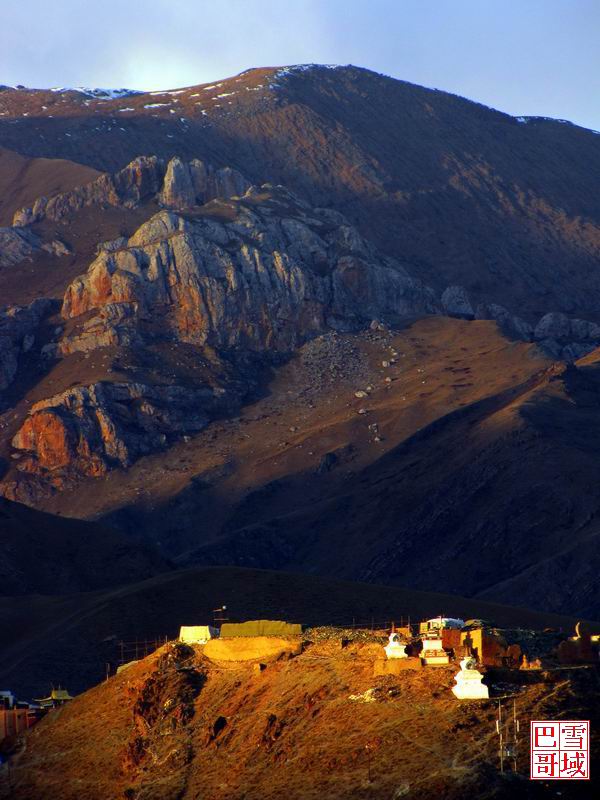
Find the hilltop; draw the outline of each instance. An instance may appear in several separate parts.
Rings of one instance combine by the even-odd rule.
[[[480,600],[398,587],[356,583],[296,573],[227,567],[194,567],[160,574],[145,580],[110,589],[57,596],[42,595],[0,598],[0,621],[4,632],[3,663],[0,667],[0,681],[25,697],[45,691],[50,683],[65,685],[77,694],[105,678],[107,662],[113,671],[123,656],[119,642],[127,642],[126,657],[135,658],[135,642],[139,641],[138,653],[143,654],[144,642],[177,638],[180,625],[205,624],[213,619],[213,611],[225,603],[230,619],[285,618],[311,626],[333,625],[348,627],[358,624],[389,627],[392,621],[416,621],[443,613],[490,620],[501,626],[573,630],[576,620],[566,616],[495,604]],[[599,630],[597,623],[590,623],[592,631]]]
[[[206,797],[283,798],[378,798],[438,796],[452,800],[475,795],[480,798],[539,798],[548,796],[548,784],[528,779],[528,719],[580,718],[585,703],[585,718],[592,718],[592,776],[596,763],[598,713],[600,708],[595,668],[524,672],[504,670],[488,671],[486,678],[494,696],[504,697],[505,712],[514,709],[523,726],[516,774],[498,772],[497,700],[458,702],[450,691],[456,666],[407,670],[395,676],[373,677],[373,664],[382,647],[374,638],[340,646],[339,639],[306,640],[301,656],[282,658],[257,669],[257,662],[215,661],[205,655],[201,647],[169,645],[73,700],[69,705],[50,714],[31,731],[2,779],[3,796],[16,800],[35,800],[39,798],[104,800],[108,797],[165,799]],[[593,781],[561,781],[560,796],[568,798],[595,797]]]

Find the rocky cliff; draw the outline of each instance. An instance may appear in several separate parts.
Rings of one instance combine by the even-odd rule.
[[[12,306],[0,310],[0,392],[5,389],[12,383],[17,371],[20,355],[29,351],[35,342],[36,334],[40,321],[52,306],[52,301],[45,299],[35,301],[26,307]]]
[[[166,210],[155,215],[128,240],[104,246],[86,274],[72,282],[65,294],[62,315],[67,320],[87,315],[84,323],[58,344],[62,353],[97,346],[97,342],[130,342],[140,338],[143,326],[159,319],[165,333],[182,341],[225,348],[234,347],[288,351],[306,338],[330,328],[348,329],[375,318],[397,318],[413,313],[435,313],[440,307],[433,291],[411,277],[399,263],[378,253],[341,215],[330,210],[313,210],[281,187],[266,186],[248,191],[243,198],[208,204],[200,216],[181,216]]]
[[[148,386],[144,384],[115,382],[94,384],[71,389],[34,405],[25,422],[13,440],[13,447],[27,455],[19,464],[21,471],[39,474],[65,468],[72,473],[90,476],[101,476],[112,466],[127,467],[139,456],[159,449],[175,436],[200,431],[218,410],[224,410],[225,404],[222,399],[226,389],[219,387]]]
[[[69,216],[78,210],[92,206],[104,207],[111,206],[134,208],[146,201],[155,199],[162,205],[177,208],[187,208],[220,197],[227,197],[244,192],[251,185],[239,172],[229,167],[218,169],[198,159],[186,163],[176,156],[167,162],[155,156],[140,156],[115,173],[104,173],[94,180],[66,192],[47,197],[43,196],[37,199],[32,206],[15,212],[13,226],[20,228],[46,219],[57,221]]]
[[[45,345],[44,354],[50,358],[114,347],[143,348],[152,343],[170,341],[196,347],[199,359],[207,346],[218,351],[254,352],[272,360],[274,353],[287,354],[300,343],[328,329],[353,329],[375,318],[396,319],[412,314],[433,313],[441,309],[434,293],[393,260],[380,255],[337,211],[312,209],[281,187],[250,188],[242,197],[211,201],[198,212],[181,215],[163,209],[140,227],[131,238],[104,243],[87,273],[72,282],[65,294],[61,312],[66,324],[55,342]],[[67,475],[97,476],[116,466],[126,467],[142,455],[159,450],[175,438],[201,430],[214,415],[236,406],[248,386],[230,375],[227,381],[211,388],[194,380],[185,385],[107,381],[74,387],[34,404],[12,442],[21,475],[34,475],[61,489]],[[173,160],[168,167],[161,192],[162,199],[189,205],[199,194],[185,195],[200,167]],[[229,192],[241,188],[233,171],[220,171]],[[8,497],[24,497],[16,482],[3,486]]]

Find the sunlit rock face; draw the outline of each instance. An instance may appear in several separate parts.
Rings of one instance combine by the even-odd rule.
[[[99,383],[71,389],[34,405],[27,419],[13,440],[13,447],[29,454],[29,459],[22,462],[21,467],[24,471],[33,472],[73,466],[82,474],[94,476],[103,474],[113,465],[127,466],[142,454],[158,449],[174,434],[199,431],[208,423],[209,414],[220,402],[219,392],[206,387],[187,389],[177,386],[151,386],[134,383]]]
[[[99,339],[115,342],[143,337],[143,320],[160,317],[164,330],[179,340],[201,345],[207,343],[217,347],[288,350],[309,337],[330,328],[349,329],[375,317],[396,318],[415,313],[433,313],[440,308],[433,291],[410,276],[397,262],[381,255],[334,211],[311,210],[282,188],[263,187],[235,200],[213,202],[202,216],[184,217],[166,209],[150,219],[120,248],[102,250],[85,275],[74,280],[65,293],[62,314],[68,320],[92,312],[94,320],[86,319],[85,327],[60,343],[62,352],[89,349]]]

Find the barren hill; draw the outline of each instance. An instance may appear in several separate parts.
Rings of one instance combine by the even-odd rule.
[[[500,671],[486,675],[494,696],[505,696],[504,708],[512,713],[512,698],[522,731],[516,772],[499,773],[496,730],[497,700],[458,702],[450,692],[456,667],[406,671],[396,676],[373,677],[373,662],[382,645],[359,641],[340,650],[339,640],[315,639],[297,657],[268,664],[264,670],[256,670],[253,663],[213,661],[199,648],[168,646],[70,702],[68,706],[49,715],[33,729],[1,779],[1,796],[21,800],[132,797],[166,800],[203,797],[220,798],[378,798],[438,796],[452,800],[472,796],[487,799],[548,797],[548,784],[528,779],[529,719],[579,718],[584,703],[586,717],[592,719],[592,777],[597,762],[599,697],[594,667],[529,673]],[[593,798],[598,789],[595,777],[590,781],[560,781],[560,796],[567,798]]]
[[[124,536],[105,525],[47,514],[0,498],[0,596],[37,594],[48,595],[92,590],[138,580],[168,569],[170,563],[155,552],[151,546],[140,537]]]

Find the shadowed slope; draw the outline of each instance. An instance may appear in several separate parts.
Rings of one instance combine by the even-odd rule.
[[[141,579],[168,567],[168,562],[157,554],[149,544],[116,532],[105,525],[49,515],[0,498],[0,595],[53,594],[95,589]]]

